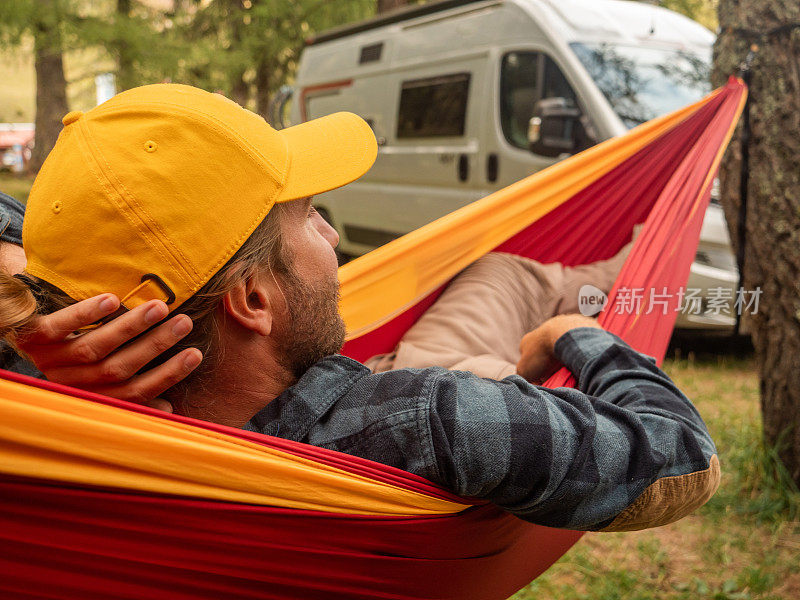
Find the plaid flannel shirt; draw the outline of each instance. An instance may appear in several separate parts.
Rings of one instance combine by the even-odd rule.
[[[517,375],[498,381],[479,378],[469,373],[436,368],[395,370],[375,375],[358,362],[336,354],[320,361],[245,426],[250,430],[327,448],[380,462],[417,474],[460,495],[487,500],[521,518],[541,525],[582,530],[627,530],[655,526],[676,520],[705,502],[718,487],[719,471],[715,446],[697,410],[651,359],[633,350],[616,336],[595,328],[579,328],[561,336],[555,347],[556,356],[576,376],[578,389],[549,389],[532,385]]]

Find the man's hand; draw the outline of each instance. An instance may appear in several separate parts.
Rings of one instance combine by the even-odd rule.
[[[157,300],[148,302],[87,333],[74,336],[74,331],[92,324],[118,310],[120,304],[118,298],[110,293],[82,301],[49,315],[36,317],[24,335],[15,340],[17,347],[30,357],[37,367],[51,381],[172,412],[171,404],[156,397],[187,376],[201,363],[202,355],[198,349],[187,348],[152,370],[136,375],[141,368],[185,337],[192,329],[192,320],[184,314],[175,316],[130,344],[125,344],[166,317],[168,313],[167,305]]]
[[[584,327],[602,328],[595,319],[577,314],[569,314],[552,317],[524,336],[520,344],[521,357],[517,365],[517,373],[531,383],[540,384],[548,379],[561,366],[554,354],[555,343],[563,335],[572,329]]]

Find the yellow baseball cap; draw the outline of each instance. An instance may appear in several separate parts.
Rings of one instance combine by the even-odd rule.
[[[173,311],[201,288],[239,249],[276,202],[285,202],[329,191],[357,179],[371,167],[378,149],[372,130],[362,118],[350,113],[337,113],[276,132],[262,118],[222,96],[184,85],[157,84],[127,90],[88,112],[72,112],[63,117],[64,129],[37,177],[29,196],[23,230],[23,243],[28,261],[26,271],[57,287],[78,301],[107,291],[117,294],[128,309],[155,298],[165,300]]]

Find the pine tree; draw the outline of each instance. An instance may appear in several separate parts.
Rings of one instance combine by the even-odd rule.
[[[181,53],[182,47],[169,36],[159,35],[159,27],[163,25],[165,17],[137,0],[107,0],[89,3],[81,0],[16,0],[12,2],[0,2],[0,42],[5,46],[16,46],[24,43],[26,39],[33,39],[36,76],[36,107],[34,148],[28,166],[32,172],[38,171],[53,146],[62,128],[61,118],[69,111],[64,63],[64,53],[89,47],[104,48],[116,60],[118,88],[124,89],[151,80],[160,80]],[[87,77],[101,73],[92,71]]]
[[[194,4],[183,8],[183,33],[191,48],[179,65],[173,79],[222,92],[267,118],[271,99],[281,86],[292,81],[306,39],[316,32],[374,15],[374,0],[339,0],[335,3],[318,0],[211,0],[198,9]]]
[[[36,93],[35,140],[33,152],[27,168],[36,173],[55,143],[62,126],[61,119],[69,110],[67,102],[63,57],[64,46],[67,35],[65,14],[72,7],[67,0],[24,0],[24,1],[0,3],[0,36],[4,45],[15,45],[21,43],[27,35],[33,37],[37,88]]]

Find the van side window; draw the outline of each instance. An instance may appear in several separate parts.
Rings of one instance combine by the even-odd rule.
[[[501,88],[500,92],[501,114],[501,124],[504,135],[510,144],[523,149],[528,149],[527,133],[529,121],[533,115],[534,104],[540,99],[540,72],[541,54],[537,52],[520,52],[507,53],[503,58],[501,68]]]
[[[457,136],[463,136],[465,132],[466,113],[470,79],[470,73],[460,73],[438,77],[402,82],[397,131],[397,138],[415,138]]]

